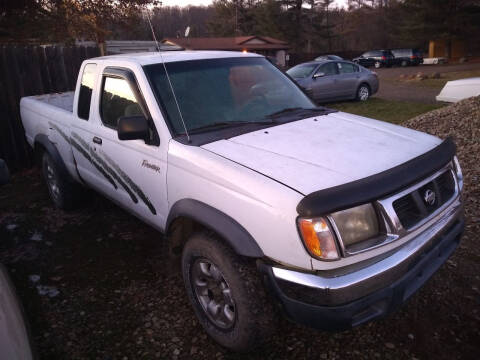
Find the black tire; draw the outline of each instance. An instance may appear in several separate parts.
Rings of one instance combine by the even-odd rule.
[[[356,99],[359,101],[367,101],[371,95],[371,91],[369,86],[365,83],[361,83],[357,90],[356,97]]]
[[[68,175],[63,173],[59,168],[48,152],[44,152],[42,156],[42,171],[49,193],[51,199],[56,207],[63,210],[74,210],[80,203],[84,192],[81,186],[77,185]]]
[[[200,232],[192,235],[184,247],[182,257],[182,272],[187,294],[199,321],[209,336],[221,345],[232,350],[245,352],[254,349],[270,338],[275,328],[275,313],[273,303],[267,294],[263,284],[255,268],[255,264],[237,255],[212,233]],[[215,311],[207,312],[205,303]]]
[[[374,64],[374,66],[377,70],[378,69],[382,67],[382,63],[380,61],[376,61]]]
[[[402,60],[401,63],[401,67],[405,67],[409,65],[408,64],[407,60]]]

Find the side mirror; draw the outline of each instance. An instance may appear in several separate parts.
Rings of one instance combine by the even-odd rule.
[[[10,176],[8,168],[4,160],[0,159],[0,186],[8,183],[10,179]]]
[[[119,117],[118,122],[117,131],[119,140],[138,140],[136,139],[147,141],[149,138],[149,128],[147,119],[141,115],[136,115],[134,116],[129,116]]]
[[[317,73],[316,72],[313,76],[314,80],[316,78],[325,76],[325,73],[321,72]]]

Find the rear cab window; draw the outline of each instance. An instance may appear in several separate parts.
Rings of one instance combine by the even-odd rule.
[[[96,68],[97,65],[93,63],[90,63],[85,65],[82,76],[79,92],[77,111],[78,118],[85,120],[89,120],[90,109],[92,94],[93,89],[95,84]]]

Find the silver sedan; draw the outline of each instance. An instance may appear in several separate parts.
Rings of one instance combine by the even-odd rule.
[[[354,99],[365,101],[372,95],[378,91],[379,83],[378,78],[376,73],[361,66],[348,61],[341,61],[323,60],[304,63],[295,66],[288,70],[287,74],[295,80],[307,93],[311,98],[318,102],[325,102]]]

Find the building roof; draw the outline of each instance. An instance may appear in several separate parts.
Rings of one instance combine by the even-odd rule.
[[[161,43],[168,44],[177,45],[187,49],[200,50],[235,50],[239,51],[246,50],[276,50],[289,49],[289,44],[281,40],[270,37],[262,36],[242,36],[240,37],[209,37],[187,38],[165,38]]]

